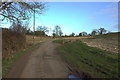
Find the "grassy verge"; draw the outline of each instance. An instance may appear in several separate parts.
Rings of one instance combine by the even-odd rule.
[[[78,71],[81,71],[89,74],[93,77],[108,78],[117,78],[118,76],[118,54],[113,53],[108,51],[93,47],[90,47],[80,41],[76,42],[74,42],[65,44],[62,46],[58,48],[59,53],[61,53],[61,54],[65,60],[70,66],[71,64],[71,67],[77,67]],[[62,43],[63,40],[58,40],[56,41],[53,42]]]
[[[19,52],[15,54],[11,57],[10,57],[7,59],[2,61],[2,76],[5,77],[13,66],[14,66],[17,60],[20,59],[21,56],[32,49],[37,47],[40,43],[37,44],[32,46],[32,47],[25,50]]]
[[[61,39],[57,39],[59,40],[55,40],[52,42],[63,44],[63,40],[65,44],[67,42],[69,41],[65,39],[63,39],[65,40]]]

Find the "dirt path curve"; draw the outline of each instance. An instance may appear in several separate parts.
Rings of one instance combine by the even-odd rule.
[[[40,46],[29,53],[27,53],[20,59],[9,73],[7,76],[7,78],[66,78],[69,72],[69,70],[67,68],[66,64],[62,60],[59,55],[58,53],[57,55],[55,48],[60,45],[52,42],[53,41],[49,41],[41,44],[40,45]]]

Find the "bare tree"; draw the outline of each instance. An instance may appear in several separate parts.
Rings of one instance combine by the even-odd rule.
[[[37,28],[38,31],[49,32],[48,27],[44,26],[45,27],[39,26]]]
[[[45,10],[46,6],[46,3],[40,2],[0,2],[1,6],[0,4],[0,12],[1,10],[0,15],[2,15],[2,21],[6,19],[10,20],[11,21],[16,21],[25,20],[31,18],[31,16],[34,12],[34,11],[38,14],[42,14],[43,10]]]
[[[103,28],[101,28],[99,29],[100,35],[101,35],[105,33],[107,31]]]
[[[60,38],[63,34],[63,33],[61,29],[59,32]]]
[[[71,37],[74,37],[75,35],[75,33],[70,34]]]
[[[55,29],[56,36],[59,36],[59,30],[61,29],[58,24],[57,26],[56,24]]]
[[[45,27],[39,26],[37,27],[37,31],[35,31],[36,35],[43,36],[47,35],[45,33],[49,31],[48,28],[49,27],[43,26]]]
[[[10,27],[11,30],[17,32],[25,34],[27,31],[27,26],[23,26],[21,22],[17,22],[16,24],[14,21]]]
[[[57,34],[55,35],[56,37],[61,36],[62,36],[63,33],[60,26],[58,25],[56,25],[54,31],[53,29],[53,33]]]

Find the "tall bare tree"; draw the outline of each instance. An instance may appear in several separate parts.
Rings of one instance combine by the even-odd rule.
[[[63,34],[62,30],[59,31],[59,36],[61,37]]]
[[[61,36],[62,36],[63,33],[60,26],[58,25],[56,25],[54,31],[53,29],[53,34],[54,32],[56,37]]]
[[[46,3],[40,2],[0,2],[1,6],[0,4],[0,12],[1,10],[0,14],[2,17],[2,21],[6,19],[12,21],[16,21],[25,20],[31,18],[31,16],[34,12],[34,11],[38,14],[42,14],[43,10],[45,10],[47,6],[46,7]]]

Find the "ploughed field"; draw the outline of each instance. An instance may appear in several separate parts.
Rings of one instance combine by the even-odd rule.
[[[120,38],[119,37],[120,33],[111,33],[103,35],[102,35],[91,37],[93,38],[88,38],[84,39],[86,38],[82,39],[81,40],[89,46],[101,48],[99,49],[102,49],[116,53],[118,53],[118,46],[120,45],[119,42]]]

